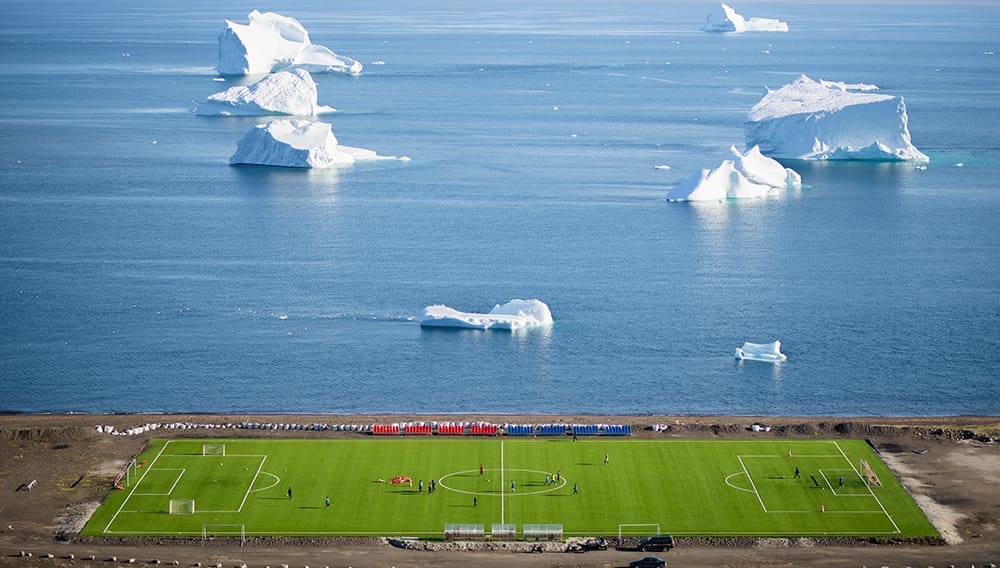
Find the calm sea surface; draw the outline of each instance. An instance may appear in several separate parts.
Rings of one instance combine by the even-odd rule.
[[[1000,410],[1000,47],[998,5],[754,3],[735,6],[743,15],[785,19],[791,32],[716,36],[698,31],[712,2],[362,2],[282,1],[266,7],[301,20],[315,41],[366,64],[362,76],[316,75],[321,101],[340,110],[327,117],[341,143],[413,158],[322,172],[228,166],[240,135],[264,118],[204,118],[190,112],[198,101],[238,81],[215,82],[216,38],[226,18],[245,23],[250,6],[236,2],[40,2],[0,4],[0,409],[20,411],[122,411],[712,413],[801,415],[998,414]],[[765,87],[779,87],[804,72],[815,79],[871,83],[906,99],[914,143],[932,159],[931,164],[792,163],[806,187],[778,198],[697,205],[665,202],[667,189],[700,169],[719,165],[731,143],[743,148],[742,121]],[[516,333],[426,330],[418,325],[423,306],[439,303],[478,312],[513,298],[539,298],[550,306],[557,323],[550,329]],[[733,360],[735,346],[780,339],[790,360],[779,366]]]

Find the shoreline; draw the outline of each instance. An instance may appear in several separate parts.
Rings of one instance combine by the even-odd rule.
[[[410,422],[595,423],[633,425],[632,438],[674,439],[847,438],[868,440],[915,499],[946,542],[846,541],[817,538],[705,539],[688,543],[664,556],[672,563],[688,566],[807,565],[840,566],[881,565],[986,565],[1000,562],[1000,475],[1000,416],[801,417],[700,415],[474,414],[145,413],[65,414],[36,413],[0,414],[0,519],[0,566],[103,566],[111,556],[148,564],[153,558],[178,559],[182,565],[274,565],[415,566],[548,567],[619,566],[627,563],[637,554],[615,550],[572,554],[523,554],[516,549],[476,550],[472,547],[446,550],[407,549],[384,540],[260,539],[242,547],[221,541],[209,544],[179,541],[80,538],[78,534],[89,513],[109,493],[111,481],[126,459],[141,450],[152,437],[263,437],[308,438],[371,436],[358,430],[237,428],[240,422],[323,424],[362,424]],[[128,436],[97,433],[98,424],[137,430]],[[148,424],[191,423],[192,428],[140,430]],[[18,491],[19,485],[36,478],[39,485],[31,491]],[[751,430],[753,423],[771,426],[770,432]],[[608,436],[609,444],[626,437]],[[31,558],[19,556],[21,551],[33,553]],[[91,564],[81,559],[95,557]]]

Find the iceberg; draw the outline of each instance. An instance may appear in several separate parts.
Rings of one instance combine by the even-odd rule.
[[[776,363],[788,360],[787,356],[780,352],[780,341],[776,341],[769,343],[761,344],[745,342],[742,347],[736,348],[735,357],[742,360],[751,360]]]
[[[801,189],[801,176],[793,170],[782,166],[776,161],[762,154],[757,146],[741,154],[734,145],[729,148],[735,158],[731,160],[724,160],[721,165],[711,170],[705,169],[671,189],[666,196],[669,201],[715,201],[727,199],[753,198],[779,194],[782,189]]]
[[[777,19],[759,18],[745,18],[726,3],[722,3],[706,17],[706,22],[702,29],[709,32],[724,32],[741,33],[747,31],[772,32],[788,32],[788,24]]]
[[[234,154],[230,159],[230,165],[244,164],[302,168],[324,168],[350,164],[360,160],[396,159],[408,161],[408,157],[379,156],[374,151],[340,145],[329,123],[300,120],[278,119],[251,128],[241,139]]]
[[[241,24],[226,20],[226,27],[218,36],[219,53],[217,69],[219,73],[228,75],[263,74],[294,67],[314,72],[345,72],[355,75],[361,74],[363,65],[351,58],[338,55],[324,46],[312,44],[305,28],[293,18],[271,12],[260,13],[257,9],[249,13],[249,24]]]
[[[928,162],[930,158],[918,150],[911,142],[905,103],[902,97],[871,92],[878,88],[873,85],[822,81],[818,82],[802,75],[791,83],[766,94],[750,111],[744,126],[746,146],[759,145],[762,153],[775,158],[811,160],[859,160]]]
[[[495,306],[490,312],[483,314],[462,312],[443,305],[434,305],[425,307],[420,326],[429,327],[444,327],[487,330],[492,329],[513,331],[533,327],[551,325],[553,320],[549,307],[542,301],[536,299],[528,300],[514,299],[505,304]]]
[[[294,69],[265,76],[256,82],[243,86],[236,86],[210,96],[196,108],[195,113],[204,116],[255,116],[276,114],[299,115],[314,115],[335,112],[334,108],[318,104],[318,96],[317,87],[309,72],[303,69]]]

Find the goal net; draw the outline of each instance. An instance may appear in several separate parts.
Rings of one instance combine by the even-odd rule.
[[[647,523],[645,524],[618,524],[618,540],[621,541],[624,536],[649,535],[660,534],[660,525],[657,523]],[[645,527],[642,529],[638,528],[640,527]]]
[[[226,536],[231,537],[239,536],[241,547],[245,542],[245,525],[239,524],[202,524],[202,545],[204,546],[205,542],[209,540],[214,540],[217,536],[222,537]]]
[[[192,499],[173,499],[169,501],[169,514],[193,514],[195,511],[195,501]]]
[[[202,450],[202,455],[205,456],[215,456],[213,455],[225,456],[225,444],[204,444]]]
[[[862,459],[861,458],[860,463],[862,472],[865,478],[866,484],[870,487],[873,485],[877,487],[882,487],[879,479],[866,460]]]

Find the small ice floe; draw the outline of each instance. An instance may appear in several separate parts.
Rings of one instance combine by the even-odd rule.
[[[735,354],[736,358],[742,360],[751,360],[775,363],[787,360],[787,356],[780,352],[780,341],[777,340],[773,342],[761,344],[745,342],[742,347],[737,348]]]
[[[671,166],[667,165],[658,165],[654,166],[654,169],[661,170],[670,170],[671,168]]]

